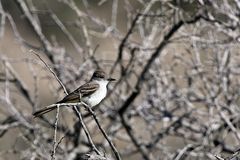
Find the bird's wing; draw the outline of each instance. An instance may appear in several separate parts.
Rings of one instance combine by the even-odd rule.
[[[95,82],[89,82],[81,86],[74,91],[70,93],[70,94],[65,97],[60,101],[57,103],[75,103],[79,102],[80,98],[80,93],[81,95],[81,97],[89,96],[90,95],[96,91],[99,87],[99,84]]]
[[[99,89],[99,84],[96,82],[89,82],[79,87],[77,92],[79,92],[80,89],[80,93],[82,94],[82,97],[91,95],[93,93],[97,90]]]

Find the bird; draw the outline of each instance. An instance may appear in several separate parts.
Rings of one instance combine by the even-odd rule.
[[[66,103],[76,103],[83,102],[90,106],[91,107],[93,107],[97,105],[106,97],[107,93],[107,86],[111,81],[115,81],[117,79],[111,78],[107,78],[106,74],[103,70],[99,69],[97,69],[93,74],[90,80],[86,83],[82,85],[72,92],[66,96],[61,100],[55,103],[55,104]],[[35,117],[39,117],[46,113],[47,113],[53,110],[57,109],[57,105],[51,105],[34,112],[33,115]]]

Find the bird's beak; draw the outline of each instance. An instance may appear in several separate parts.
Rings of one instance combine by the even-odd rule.
[[[117,80],[113,78],[109,78],[106,80],[111,81],[115,81]]]

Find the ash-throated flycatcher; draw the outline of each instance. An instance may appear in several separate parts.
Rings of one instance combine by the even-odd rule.
[[[110,81],[114,81],[116,79],[110,78],[106,78],[106,75],[104,71],[100,70],[96,70],[93,74],[92,77],[89,82],[86,83],[78,88],[77,89],[66,96],[60,101],[56,103],[77,103],[82,101],[83,102],[87,104],[91,107],[93,107],[100,103],[106,96],[107,94],[107,85]],[[36,117],[40,116],[53,110],[57,108],[57,106],[50,106],[52,107],[47,107],[39,110],[32,114]]]

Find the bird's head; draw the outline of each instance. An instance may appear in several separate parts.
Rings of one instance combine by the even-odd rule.
[[[92,76],[91,80],[97,80],[101,81],[102,80],[110,82],[110,81],[114,81],[117,79],[112,78],[108,78],[106,74],[103,70],[99,69],[95,71]]]

